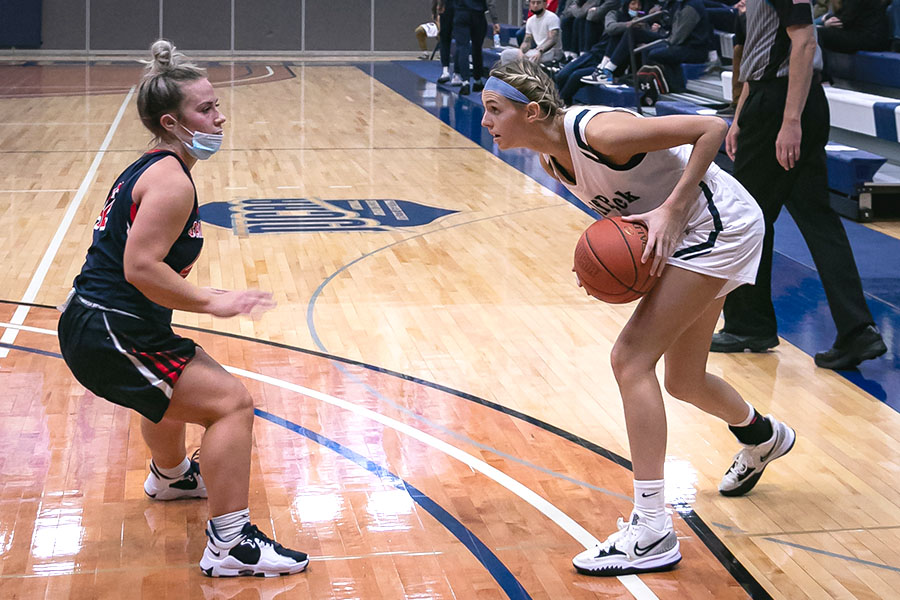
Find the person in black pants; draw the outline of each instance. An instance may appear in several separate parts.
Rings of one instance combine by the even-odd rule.
[[[439,38],[440,57],[442,68],[442,73],[438,79],[438,83],[446,83],[450,81],[451,77],[449,68],[450,64],[451,44],[453,33],[453,25],[455,14],[455,8],[456,0],[438,0],[437,10],[439,17],[439,23],[440,27]],[[454,68],[455,73],[459,74],[459,66],[457,63]]]
[[[773,225],[783,205],[787,207],[805,239],[819,273],[837,329],[837,338],[831,350],[815,354],[815,363],[822,368],[847,369],[887,352],[864,298],[860,278],[843,224],[830,206],[827,179],[825,145],[829,134],[829,109],[820,80],[821,53],[817,45],[809,0],[747,0],[747,33],[741,65],[741,78],[746,82],[726,142],[726,150],[735,162],[735,175],[761,206],[766,224],[763,252],[755,286],[744,285],[729,294],[724,305],[725,327],[712,338],[712,352],[764,351],[778,344],[776,316],[771,298],[771,282],[774,232]]]
[[[456,61],[462,80],[461,95],[470,94],[470,79],[469,54],[471,50],[472,62],[472,76],[474,76],[474,88],[476,92],[483,88],[483,55],[482,51],[486,32],[486,25],[485,12],[490,10],[494,33],[499,33],[500,29],[494,0],[456,0],[455,14],[453,24],[453,36],[456,43]]]

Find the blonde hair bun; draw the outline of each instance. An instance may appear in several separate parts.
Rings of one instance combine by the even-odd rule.
[[[181,66],[194,66],[189,64],[185,55],[176,51],[176,48],[171,41],[164,39],[159,39],[152,44],[150,50],[152,59],[149,61],[144,61],[148,68],[149,74],[154,75],[161,74],[177,68]]]

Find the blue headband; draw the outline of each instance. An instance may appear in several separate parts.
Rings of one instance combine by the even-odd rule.
[[[531,102],[522,92],[506,82],[491,75],[486,82],[483,91],[489,91],[494,92],[513,101],[526,104]]]

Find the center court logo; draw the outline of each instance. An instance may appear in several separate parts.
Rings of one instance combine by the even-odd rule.
[[[357,231],[381,231],[425,225],[457,211],[438,208],[411,201],[387,199],[361,199],[325,200],[301,198],[268,198],[226,202],[212,202],[198,207],[201,221],[212,225],[231,229],[238,234]]]

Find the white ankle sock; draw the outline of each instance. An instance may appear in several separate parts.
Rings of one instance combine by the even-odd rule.
[[[210,521],[214,527],[215,537],[220,541],[227,544],[239,535],[244,525],[249,522],[249,508],[211,518]]]
[[[617,66],[614,62],[609,61],[604,69],[607,69],[614,72],[617,68]]]
[[[750,403],[745,400],[746,405],[748,410],[748,413],[744,420],[738,423],[733,424],[729,423],[730,426],[735,427],[745,427],[750,424],[753,418],[756,413],[754,407]]]
[[[159,474],[168,479],[179,479],[187,472],[190,467],[189,460],[186,455],[181,463],[175,467],[166,469],[159,467],[156,463],[151,460],[152,465]]]
[[[664,478],[659,480],[634,480],[634,509],[640,517],[647,521],[650,526],[657,529],[661,529],[665,521],[666,514],[665,509]]]
[[[608,63],[609,64],[610,60],[609,58],[604,56],[599,65],[600,70],[607,68]]]
[[[449,75],[449,68],[447,67],[443,67],[442,70],[442,76],[446,76]]]

